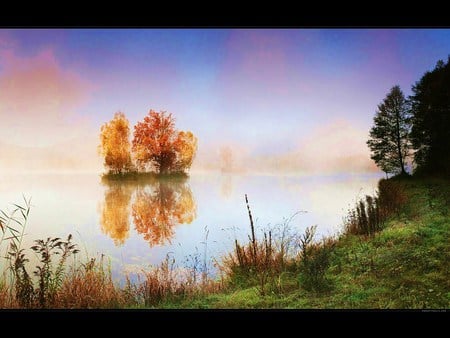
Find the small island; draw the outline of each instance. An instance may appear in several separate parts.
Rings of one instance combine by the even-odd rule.
[[[134,127],[133,139],[130,143],[130,131],[129,122],[124,113],[120,112],[115,113],[113,119],[101,126],[99,152],[104,159],[104,165],[107,170],[102,176],[102,180],[135,180],[153,178],[186,178],[197,150],[197,139],[191,131],[178,131],[175,127],[175,120],[173,116],[164,111],[157,112],[151,109],[142,121],[138,122]]]

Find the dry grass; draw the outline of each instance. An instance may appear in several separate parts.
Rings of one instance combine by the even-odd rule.
[[[248,201],[247,195],[245,195],[246,203],[249,217],[251,232],[248,243],[242,245],[235,239],[235,244],[234,251],[225,256],[219,266],[222,273],[230,283],[241,283],[245,284],[253,282],[255,276],[259,285],[258,289],[261,294],[266,294],[266,283],[274,284],[276,277],[280,275],[285,269],[289,262],[288,255],[288,236],[280,236],[280,240],[277,244],[273,237],[272,230],[264,231],[262,240],[258,239],[255,234],[255,229],[253,219]]]
[[[402,186],[398,181],[381,179],[378,184],[378,193],[374,196],[365,195],[365,198],[358,201],[354,209],[349,210],[344,222],[345,232],[350,234],[359,235],[367,235],[372,236],[377,232],[381,230],[384,223],[391,215],[395,213],[398,215],[401,207],[407,202],[406,195]]]
[[[407,196],[403,186],[400,181],[393,180],[389,180],[381,179],[378,184],[378,201],[381,214],[381,217],[387,218],[389,216],[394,213],[399,214],[401,207],[407,203]]]
[[[127,285],[124,291],[127,296],[128,302],[134,306],[154,307],[163,302],[168,302],[221,291],[222,287],[222,283],[210,279],[205,276],[200,280],[195,277],[195,270],[176,267],[174,259],[167,256],[165,260],[159,265],[138,275],[138,284],[132,284],[128,278]]]
[[[11,295],[11,291],[7,286],[5,283],[0,283],[0,309],[15,308],[19,308],[19,305]]]
[[[175,259],[167,257],[165,261],[162,262],[162,264],[147,272],[144,272],[144,281],[136,289],[138,297],[144,300],[144,306],[153,306],[165,299],[172,299],[177,296],[183,296],[192,291],[193,285],[189,284],[182,280],[179,270],[175,269]]]
[[[39,301],[38,292],[34,290],[30,302],[26,304],[20,302],[21,298],[16,295],[19,290],[15,284],[10,288],[4,283],[0,283],[0,308],[28,308],[75,309],[122,308],[131,307],[156,307],[163,302],[168,302],[218,292],[223,289],[223,284],[218,281],[211,280],[204,273],[201,279],[194,277],[194,270],[176,267],[174,259],[168,257],[159,265],[147,271],[143,271],[139,274],[137,283],[131,283],[129,278],[125,287],[121,287],[112,280],[111,272],[102,257],[98,260],[92,258],[86,264],[74,263],[64,275],[61,285],[52,296],[47,299],[44,307]]]
[[[246,244],[240,244],[236,239],[234,250],[222,259],[220,266],[225,279],[230,286],[240,286],[244,287],[256,284],[259,292],[262,296],[272,293],[283,293],[283,276],[290,275],[298,276],[301,272],[309,282],[311,278],[315,281],[323,278],[328,266],[328,261],[331,245],[334,240],[329,239],[321,243],[313,243],[315,227],[308,227],[303,235],[291,232],[290,223],[297,213],[274,229],[263,232],[261,240],[256,237],[251,211],[246,195],[246,201],[250,223],[251,233]]]
[[[65,279],[55,298],[55,302],[50,306],[53,308],[119,308],[124,306],[127,302],[125,293],[113,283],[109,270],[106,271],[102,259],[98,264],[93,258],[88,263],[68,274]]]

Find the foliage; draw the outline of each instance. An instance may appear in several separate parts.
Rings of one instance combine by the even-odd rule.
[[[47,307],[53,303],[56,295],[62,284],[65,273],[65,265],[68,257],[78,252],[76,245],[71,243],[72,236],[70,234],[65,242],[59,238],[48,238],[45,240],[35,240],[36,245],[31,247],[34,252],[38,254],[40,262],[33,274],[38,277],[38,286],[35,288],[33,282],[26,268],[26,264],[28,260],[25,255],[24,249],[20,249],[13,241],[10,246],[9,257],[11,264],[10,268],[12,269],[15,279],[16,298],[19,304],[24,307],[34,307],[36,303],[41,308]],[[58,256],[60,257],[55,266],[54,259]]]
[[[6,242],[6,253],[1,256],[14,258],[10,262],[10,268],[12,272],[12,276],[11,283],[16,284],[16,300],[20,306],[26,307],[31,304],[33,295],[33,289],[30,276],[26,270],[25,265],[28,261],[21,247],[21,244],[31,207],[31,199],[27,200],[24,196],[24,206],[14,204],[15,208],[10,214],[6,214],[2,209],[0,212],[0,227],[2,234],[0,241],[0,250],[2,245],[2,244]],[[7,297],[11,302],[11,294]]]
[[[304,233],[300,238],[299,243],[300,249],[299,272],[300,270],[299,279],[300,283],[307,291],[322,291],[327,289],[331,286],[326,276],[326,273],[330,264],[330,258],[336,242],[332,240],[324,240],[320,243],[314,243],[313,240],[317,226],[307,227]]]
[[[184,172],[187,170],[189,170],[193,162],[197,149],[197,139],[192,132],[188,131],[179,131],[177,137],[175,144],[175,152],[177,155],[177,160],[174,166],[174,172]]]
[[[293,249],[297,240],[297,236],[291,232],[291,223],[293,219],[298,213],[295,214],[276,227],[263,232],[263,239],[258,239],[255,232],[255,228],[251,211],[246,194],[245,199],[250,222],[251,235],[248,236],[248,242],[245,244],[241,244],[235,239],[235,244],[234,251],[224,257],[220,265],[221,270],[227,277],[229,285],[242,287],[256,284],[259,294],[264,295],[283,292],[284,284],[284,276],[293,272],[295,268],[295,259],[297,252]]]
[[[113,282],[110,270],[105,268],[104,264],[103,255],[100,260],[92,258],[86,263],[74,267],[66,276],[55,298],[55,306],[59,308],[83,309],[86,308],[118,308],[126,306],[128,304],[133,304],[124,290],[120,288]]]
[[[231,280],[235,279],[245,283],[251,282],[251,278],[255,276],[258,280],[260,293],[265,295],[265,285],[268,279],[275,270],[275,264],[277,253],[275,250],[272,237],[272,232],[264,233],[264,241],[259,241],[256,237],[253,219],[248,201],[247,195],[245,195],[245,199],[250,222],[251,234],[251,238],[249,235],[249,241],[246,245],[241,245],[236,238],[234,251],[224,258],[222,268],[231,278]]]
[[[122,112],[117,112],[112,120],[101,127],[99,152],[104,158],[104,164],[112,173],[121,174],[131,170],[133,166],[132,165],[130,149],[130,143],[129,139],[130,135],[129,122]]]
[[[427,71],[417,83],[413,86],[412,90],[413,94],[410,98],[412,105],[413,124],[411,133],[413,146],[415,151],[416,172],[445,175],[450,176],[450,81],[450,57],[445,64],[441,59],[432,71]]]
[[[410,130],[410,115],[406,100],[399,86],[394,86],[387,95],[381,104],[378,105],[378,109],[374,118],[374,125],[370,131],[370,138],[367,143],[372,153],[371,157],[375,162],[384,172],[396,174],[399,173],[405,174],[405,159],[409,156],[410,150],[409,132]]]
[[[19,248],[13,240],[10,244],[10,252],[8,252],[9,257],[10,261],[10,268],[13,273],[14,280],[15,286],[15,296],[16,300],[21,307],[27,308],[32,306],[34,301],[35,293],[32,280],[26,268],[26,264],[29,260],[25,256],[24,250]]]
[[[102,232],[110,236],[116,245],[122,245],[129,236],[130,225],[129,219],[130,203],[133,190],[131,186],[120,182],[112,181],[108,185],[105,195],[104,202],[101,207],[100,221]]]
[[[20,251],[20,248],[28,218],[31,207],[31,199],[27,200],[24,196],[23,198],[24,202],[23,206],[14,203],[14,207],[13,211],[8,214],[4,211],[0,209],[0,229],[1,233],[0,242],[0,250],[3,242],[14,244]],[[0,251],[2,254],[2,258],[7,254]]]
[[[145,240],[152,246],[161,245],[171,240],[174,233],[174,226],[178,224],[189,224],[196,218],[196,204],[189,186],[181,182],[175,182],[167,180],[158,180],[152,185],[141,187],[137,190],[135,199],[131,207],[132,211],[133,222],[138,233],[143,235]]]
[[[41,265],[36,267],[34,273],[38,278],[39,282],[36,291],[40,307],[45,307],[53,302],[57,290],[61,287],[63,279],[66,260],[71,255],[75,254],[80,251],[76,247],[76,245],[71,243],[72,236],[70,233],[65,242],[59,238],[48,238],[45,240],[36,240],[36,245],[31,247],[31,248],[40,258]],[[59,260],[55,266],[52,259],[59,255]]]
[[[172,115],[163,111],[159,112],[150,110],[147,116],[134,127],[134,136],[132,144],[132,148],[136,159],[137,165],[140,170],[144,170],[150,167],[160,174],[168,174],[166,173],[185,171],[189,169],[194,158],[197,148],[197,138],[190,132],[177,131],[175,128],[175,120]]]
[[[373,197],[367,194],[364,199],[359,200],[356,204],[355,209],[350,210],[345,220],[346,230],[350,233],[357,235],[373,235],[381,229],[382,221],[379,208],[378,197]]]
[[[378,193],[374,196],[366,195],[365,198],[358,201],[354,209],[349,210],[344,222],[345,226],[347,232],[356,235],[367,235],[372,236],[377,232],[381,230],[384,223],[393,213],[398,213],[400,209],[406,202],[406,197],[401,184],[393,179],[387,180],[381,179],[378,184]]]
[[[394,178],[390,180],[381,179],[378,183],[378,196],[376,199],[378,206],[380,214],[380,222],[387,219],[390,216],[395,213],[395,214],[399,215],[401,208],[405,205],[407,201],[407,197],[405,192],[404,185],[402,181]]]

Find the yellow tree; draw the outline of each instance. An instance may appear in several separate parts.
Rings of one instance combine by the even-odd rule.
[[[129,139],[130,135],[129,121],[122,112],[117,112],[111,121],[102,125],[100,133],[100,141],[99,152],[104,158],[104,165],[111,173],[121,173],[129,171],[132,169],[132,165],[130,149],[130,143]]]
[[[115,182],[108,182],[108,188],[105,192],[105,197],[104,202],[101,207],[100,221],[102,232],[110,236],[116,245],[122,245],[129,236],[130,222],[129,224],[130,208],[130,203],[133,190],[133,186]]]
[[[177,139],[175,143],[175,149],[177,157],[175,166],[178,171],[184,171],[189,170],[193,162],[197,149],[197,139],[192,132],[188,131],[180,131],[178,134]]]

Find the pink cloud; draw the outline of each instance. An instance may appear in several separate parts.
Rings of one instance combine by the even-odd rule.
[[[79,123],[76,111],[87,102],[92,86],[74,72],[61,66],[51,49],[42,50],[35,56],[19,56],[10,48],[0,48],[0,66],[2,70],[0,74],[0,118],[2,122],[3,132],[0,137],[3,142],[25,145],[48,145],[74,136],[77,132],[71,123]]]

